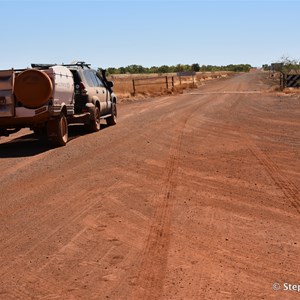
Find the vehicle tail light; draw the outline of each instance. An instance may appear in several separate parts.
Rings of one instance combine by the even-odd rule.
[[[80,82],[80,89],[82,94],[87,94],[87,91],[85,86],[83,82]]]

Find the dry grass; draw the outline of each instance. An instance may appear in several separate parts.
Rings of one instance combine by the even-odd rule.
[[[284,88],[282,92],[286,94],[300,94],[300,88]]]
[[[190,77],[181,77],[181,80],[175,73],[161,74],[140,74],[134,75],[128,74],[114,75],[108,78],[114,82],[114,91],[118,97],[121,101],[125,99],[133,99],[136,97],[143,97],[158,96],[166,94],[176,94],[183,93],[184,90],[199,87],[197,86],[203,85],[205,81],[220,78],[226,77],[232,74],[234,72],[198,72],[194,78]],[[166,84],[166,77],[168,77],[168,90]],[[133,79],[135,82],[135,94],[134,92],[133,83]],[[174,87],[172,84],[172,79],[173,77]]]

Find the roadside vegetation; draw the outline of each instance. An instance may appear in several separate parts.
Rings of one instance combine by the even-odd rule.
[[[158,66],[146,67],[139,65],[131,65],[124,67],[114,68],[116,67],[111,67],[107,68],[108,75],[121,74],[154,74],[159,73],[157,74],[170,73],[175,73],[187,71],[202,72],[215,72],[219,71],[242,72],[249,72],[252,67],[250,64],[232,64],[224,66],[208,65],[203,65],[201,66],[197,63],[195,63],[190,65],[186,64],[178,64],[175,66],[170,66],[164,65],[157,67]]]
[[[291,58],[289,57],[283,56],[275,63],[270,64],[265,64],[263,65],[263,69],[266,71],[273,70],[279,72],[285,73],[289,73],[300,74],[300,60]]]
[[[120,99],[132,99],[136,96],[140,97],[141,96],[145,97],[162,95],[167,94],[174,94],[183,93],[184,90],[198,87],[204,84],[205,81],[228,76],[238,72],[249,72],[252,67],[250,64],[232,64],[224,66],[208,65],[199,65],[198,62],[190,65],[186,64],[178,64],[174,66],[169,66],[165,65],[159,66],[146,67],[136,64],[118,68],[112,67],[107,68],[108,78],[114,82],[114,90]],[[193,71],[195,75],[193,76],[178,77],[178,72]]]
[[[269,64],[265,64],[262,66],[264,70],[269,72],[269,78],[273,80],[274,90],[283,92],[286,94],[300,94],[300,87],[299,89],[300,83],[298,79],[300,72],[300,60],[291,58],[290,57],[282,56],[277,62]],[[285,79],[289,75],[295,75],[296,77],[291,78],[288,86],[287,87]]]
[[[236,73],[232,71],[217,71],[213,72],[196,72],[196,76],[184,76],[180,77],[175,73],[132,74],[112,74],[108,76],[108,79],[114,82],[114,91],[120,100],[131,99],[145,97],[157,96],[169,94],[176,94],[183,93],[184,90],[196,88],[204,85],[206,81],[208,81],[220,78],[225,78]],[[168,84],[165,84],[167,80]]]

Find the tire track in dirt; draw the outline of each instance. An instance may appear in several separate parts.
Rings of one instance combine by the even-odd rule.
[[[279,168],[266,153],[263,152],[255,143],[251,141],[249,136],[239,128],[234,128],[230,126],[226,126],[222,124],[222,128],[226,128],[227,135],[230,132],[236,135],[244,136],[244,140],[247,140],[248,146],[249,151],[254,155],[259,162],[261,167],[262,165],[278,188],[282,191],[286,198],[290,201],[291,205],[295,208],[298,213],[300,213],[300,201],[299,190],[295,184],[289,181],[287,177],[283,175],[282,171]],[[214,127],[219,125],[213,124]]]
[[[282,172],[272,160],[255,145],[253,143],[249,144],[249,149],[254,156],[256,157],[259,162],[264,168],[275,183],[278,188],[282,191],[284,195],[300,215],[300,204],[299,189],[282,174]]]
[[[80,212],[68,217],[65,221],[58,226],[53,230],[52,230],[50,234],[44,237],[40,240],[38,244],[36,244],[28,250],[27,250],[26,254],[30,253],[33,250],[45,241],[46,241],[57,232],[62,229],[66,225],[70,223],[71,222],[75,221],[81,216],[94,206],[98,204],[98,201],[94,201],[88,205],[86,209],[82,210],[77,210]],[[19,237],[19,236],[24,235],[26,231],[27,232],[34,229],[37,225],[41,226],[41,224],[46,223],[51,219],[52,215],[49,215],[45,213],[43,219],[39,220],[38,224],[34,223],[30,223],[30,224],[23,227],[22,231],[17,232],[8,239],[1,245],[3,250],[13,244],[16,244]],[[62,210],[66,204],[64,203],[59,204],[61,205],[57,205],[57,207],[53,210],[53,214],[54,214]],[[82,194],[78,194],[82,199],[87,200],[90,195],[85,192],[80,193]],[[47,212],[48,208],[46,208],[41,212]],[[76,207],[80,207],[79,203]]]
[[[2,276],[8,272],[9,270],[13,270],[12,266],[17,267],[20,262],[25,257],[34,252],[38,248],[54,237],[57,233],[70,224],[74,223],[79,220],[85,215],[88,215],[88,211],[89,212],[96,209],[100,205],[99,200],[96,196],[95,192],[88,193],[84,192],[79,196],[84,200],[94,199],[82,209],[80,209],[81,205],[79,202],[75,207],[78,207],[77,212],[69,216],[61,223],[53,229],[45,236],[44,236],[36,243],[31,246],[22,256],[16,257],[14,261],[9,265],[1,264],[1,271],[0,275]],[[23,231],[17,233],[2,245],[4,245],[3,249],[11,245],[15,244],[18,237],[23,234],[30,229],[32,229],[38,225],[35,223],[33,223],[29,226],[25,226]],[[46,217],[40,220],[39,227],[41,224],[48,223],[52,216],[45,214]],[[52,211],[55,213],[59,211],[64,208],[64,202]],[[108,195],[111,190],[113,190],[113,186],[102,195],[104,196]],[[68,244],[63,247],[67,247],[69,243],[73,243],[75,241],[71,240]],[[82,230],[81,234],[76,237],[77,238],[85,232]],[[86,226],[85,230],[90,227]]]
[[[172,191],[174,187],[174,183],[172,179],[179,151],[178,147],[179,147],[178,135],[182,134],[184,125],[180,124],[176,130],[177,134],[172,144],[170,152],[170,158],[167,164],[167,189],[162,193],[164,201],[158,208],[155,217],[159,224],[153,227],[152,234],[162,236],[162,240],[155,238],[156,248],[164,248],[165,241],[164,237],[169,235],[167,223],[169,225],[169,206],[168,202],[172,195]],[[94,205],[99,202],[96,200],[90,203],[84,210],[78,210],[78,213],[72,215],[65,219],[63,223],[56,227],[41,240],[28,249],[24,255],[15,258],[12,264],[8,266],[2,266],[2,275],[8,275],[9,269],[13,271],[21,262],[25,257],[33,253],[42,245],[58,233],[66,225],[74,222],[79,219],[89,211],[91,210]],[[27,290],[26,286],[19,286],[14,290],[13,294],[22,297],[31,293]],[[49,284],[55,286],[55,282],[50,282],[49,280],[48,284],[39,283],[39,288],[47,294],[51,291]],[[21,232],[18,232],[3,245],[4,247],[13,244],[13,239],[17,239]],[[50,261],[44,265],[40,270],[41,271],[54,261],[57,257],[57,255],[52,255]],[[32,274],[27,274],[28,278],[33,282],[37,282],[39,277]],[[42,214],[46,217],[38,222],[44,224],[51,217],[44,213]],[[37,225],[32,223],[30,225],[24,228],[24,232],[34,228]],[[54,213],[61,210],[64,205],[63,203],[55,208]],[[160,249],[155,255],[165,258],[165,255],[161,254]],[[84,230],[77,235],[75,240],[84,234],[85,230]],[[30,160],[20,167],[27,166],[33,162]],[[83,194],[86,198],[90,198],[90,195]],[[154,253],[151,249],[148,253]],[[66,246],[72,245],[73,241]],[[151,285],[156,287],[155,282]],[[38,159],[37,157],[34,161],[35,163]],[[48,208],[44,208],[46,213]],[[55,254],[58,254],[62,251],[59,251]],[[109,190],[105,192],[109,194]],[[154,256],[150,254],[150,258]],[[163,279],[159,282],[163,283]],[[151,276],[156,278],[156,275]],[[181,125],[183,128],[180,130]],[[16,267],[12,268],[12,266]]]
[[[218,124],[207,119],[206,122],[208,124],[212,127],[218,127],[226,130],[226,135],[230,132],[236,135],[239,135],[243,140],[247,141],[249,151],[254,155],[259,162],[264,168],[272,179],[276,185],[283,193],[286,198],[290,201],[291,205],[295,208],[298,213],[300,213],[300,198],[299,194],[300,192],[296,185],[287,179],[277,165],[273,162],[271,158],[258,147],[247,133],[239,127],[226,124]],[[237,110],[237,108],[240,104],[240,98],[237,98],[232,104],[230,108],[232,112]]]
[[[167,163],[164,182],[163,189],[158,197],[158,204],[155,212],[141,260],[140,272],[132,294],[131,299],[159,299],[162,293],[167,265],[167,259],[170,241],[171,229],[170,230],[171,220],[171,215],[173,204],[174,196],[173,192],[176,186],[177,169],[183,133],[188,117],[177,126],[175,136],[173,139],[169,153],[169,159]]]
[[[204,120],[203,112],[198,110],[206,108],[216,105],[216,103],[211,104],[211,99],[208,98],[201,102],[194,102],[185,112],[185,117],[178,122],[176,127],[174,136],[172,140],[169,152],[169,158],[166,165],[166,170],[162,180],[163,189],[157,198],[157,204],[143,252],[140,261],[139,272],[136,276],[132,276],[133,280],[133,290],[129,299],[140,299],[147,300],[160,299],[162,295],[167,267],[170,238],[172,234],[171,223],[172,212],[174,204],[174,190],[177,184],[179,175],[178,166],[180,156],[182,141],[186,124],[193,114],[197,113]]]
[[[200,103],[196,96],[186,109],[186,104],[181,103],[183,109],[185,109],[185,116],[178,121],[176,126],[174,136],[172,140],[169,152],[169,158],[166,165],[166,170],[162,180],[162,186],[164,187],[158,197],[156,209],[152,221],[144,249],[141,256],[138,276],[132,276],[133,280],[133,290],[130,299],[160,299],[163,293],[164,283],[167,268],[170,237],[172,235],[171,224],[171,217],[174,204],[173,194],[178,181],[178,166],[183,136],[185,130],[186,124],[193,114],[197,114],[201,122],[206,119],[204,116],[207,109],[214,109],[222,100],[212,102],[210,96],[206,94]]]
[[[290,201],[291,205],[295,208],[298,213],[300,213],[300,204],[299,189],[295,185],[295,184],[288,180],[288,178],[282,174],[282,172],[279,168],[266,153],[265,153],[252,141],[247,133],[242,132],[238,129],[239,133],[244,137],[248,144],[248,148],[250,152],[254,155],[261,165],[262,165],[278,188],[282,191],[285,197]]]

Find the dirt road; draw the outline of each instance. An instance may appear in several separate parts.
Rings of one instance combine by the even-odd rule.
[[[119,122],[117,126],[103,128],[99,133],[84,134],[80,128],[71,127],[71,140],[66,147],[51,149],[39,142],[26,130],[11,137],[0,139],[1,194],[0,209],[0,299],[245,299],[294,299],[300,296],[297,291],[284,291],[284,283],[300,285],[300,118],[300,99],[294,96],[285,96],[271,91],[263,73],[254,72],[212,82],[187,94],[119,104]],[[272,287],[275,282],[281,285],[281,291],[274,291]]]

